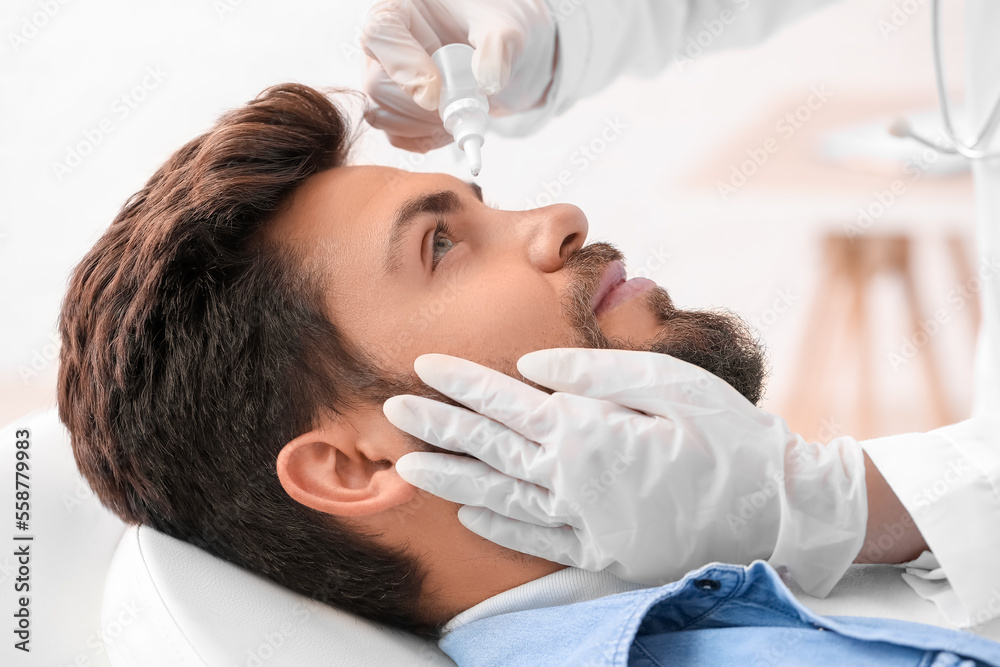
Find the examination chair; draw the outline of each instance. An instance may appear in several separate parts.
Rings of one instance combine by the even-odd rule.
[[[12,580],[20,575],[14,545],[30,544],[30,592],[31,654],[16,651],[9,640],[0,651],[0,665],[64,667],[363,667],[455,666],[433,643],[367,621],[310,600],[198,549],[146,527],[127,526],[99,503],[75,467],[67,432],[53,409],[33,413],[0,428],[0,492],[13,512],[17,429],[29,430],[30,518],[26,531],[11,530],[11,535],[35,537],[30,541],[9,541],[0,563],[5,618],[12,619],[16,602]],[[948,626],[934,604],[917,596],[894,567],[859,565],[851,567],[826,600],[807,596],[791,581],[790,589],[804,604],[820,614],[878,616]],[[995,640],[1000,639],[1000,620],[977,631]]]

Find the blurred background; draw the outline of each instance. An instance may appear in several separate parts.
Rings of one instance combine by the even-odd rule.
[[[845,0],[788,27],[754,49],[715,53],[687,47],[674,66],[652,79],[626,77],[601,94],[583,101],[530,139],[487,138],[480,182],[489,204],[521,210],[558,201],[575,203],[589,216],[591,239],[613,242],[627,255],[629,274],[648,276],[669,290],[679,307],[726,307],[753,323],[767,345],[773,370],[763,407],[786,417],[793,429],[821,442],[846,433],[861,438],[933,428],[968,416],[979,272],[991,275],[997,268],[972,265],[972,180],[966,168],[885,131],[899,115],[932,124],[935,105],[928,3],[924,0]],[[167,4],[117,1],[9,0],[0,7],[3,153],[0,176],[5,213],[0,220],[0,424],[54,402],[58,310],[70,271],[112,220],[121,205],[176,148],[206,130],[223,111],[243,104],[269,85],[285,81],[360,88],[363,58],[358,41],[368,1],[176,0]],[[454,146],[421,155],[404,153],[369,127],[354,161],[469,176]],[[955,100],[962,100],[961,3],[946,3],[945,62]]]

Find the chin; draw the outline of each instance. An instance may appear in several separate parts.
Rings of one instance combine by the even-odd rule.
[[[628,302],[622,304],[612,310],[601,313],[597,318],[598,324],[603,334],[610,339],[619,339],[628,342],[633,345],[638,345],[644,341],[652,341],[659,333],[663,326],[643,299],[633,299]]]

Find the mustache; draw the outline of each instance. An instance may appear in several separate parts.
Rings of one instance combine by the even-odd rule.
[[[570,272],[571,280],[567,290],[567,297],[583,309],[589,309],[592,299],[595,294],[601,279],[608,265],[615,261],[625,262],[624,254],[611,244],[603,242],[595,242],[581,248],[567,259],[564,265],[564,269]]]
[[[604,347],[605,338],[598,325],[596,316],[591,307],[595,295],[602,277],[609,264],[615,261],[624,262],[624,255],[612,245],[604,242],[596,242],[585,246],[566,260],[564,267],[569,273],[571,277],[562,299],[562,306],[584,347]]]

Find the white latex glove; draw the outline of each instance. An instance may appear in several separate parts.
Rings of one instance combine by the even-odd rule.
[[[845,436],[825,445],[803,441],[778,417],[754,406],[727,383],[699,367],[659,353],[592,349],[550,349],[530,353],[519,359],[518,370],[530,380],[555,390],[551,395],[501,373],[460,358],[436,354],[418,356],[414,368],[423,381],[471,410],[412,395],[395,396],[384,402],[384,414],[397,427],[435,446],[472,455],[478,459],[428,452],[407,453],[396,462],[396,471],[409,483],[461,505],[458,517],[468,529],[502,546],[589,571],[609,568],[615,576],[638,583],[661,584],[709,562],[747,563],[765,557],[776,567],[785,565],[806,592],[824,597],[859,553],[866,531],[867,499],[863,453],[857,441]]]
[[[473,46],[472,68],[478,82],[488,96],[490,115],[496,117],[519,113],[540,105],[553,79],[556,27],[543,0],[493,0],[477,2],[466,0],[380,0],[370,8],[360,40],[366,59],[365,92],[377,103],[377,110],[365,116],[370,124],[387,132],[391,143],[398,147],[421,153],[451,143],[452,137],[444,129],[437,111],[441,84],[440,74],[430,55],[444,44],[463,43]]]

